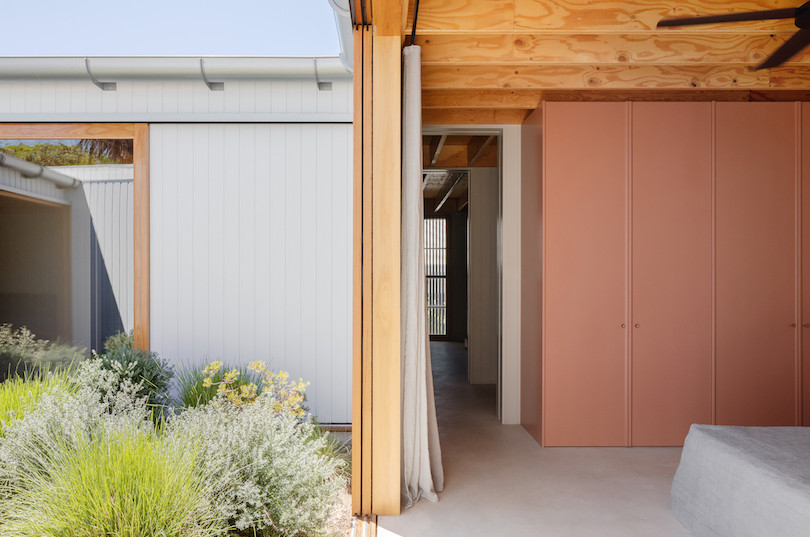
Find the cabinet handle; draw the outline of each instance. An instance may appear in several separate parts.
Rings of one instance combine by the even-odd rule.
[[[794,322],[792,325],[791,323],[791,327],[794,328],[797,326]]]
[[[635,326],[634,324],[635,328],[639,328],[639,324],[635,324]]]
[[[807,328],[810,327],[810,324],[803,324],[803,327]]]
[[[621,325],[621,328],[625,328],[625,324],[623,322]]]

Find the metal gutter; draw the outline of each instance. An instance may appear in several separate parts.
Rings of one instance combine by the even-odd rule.
[[[0,57],[0,80],[42,79],[89,80],[98,85],[123,80],[203,80],[207,84],[225,80],[314,80],[319,83],[350,79],[352,75],[338,57],[278,57],[244,56],[102,56],[93,57],[37,56],[33,57]]]
[[[0,167],[6,167],[18,171],[25,178],[31,179],[40,178],[55,184],[57,187],[62,188],[74,189],[82,183],[77,179],[64,174],[33,163],[0,153]]]
[[[349,72],[353,72],[353,30],[349,0],[328,0],[334,12],[335,18],[341,50],[339,58],[343,65]]]

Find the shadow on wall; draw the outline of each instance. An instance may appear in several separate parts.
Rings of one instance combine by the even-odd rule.
[[[103,347],[104,341],[110,336],[125,330],[121,313],[115,295],[108,270],[104,259],[96,230],[91,220],[90,236],[91,248],[90,270],[91,284],[91,348],[100,351]]]
[[[133,316],[124,310],[129,304],[132,271],[131,210],[132,181],[86,181],[72,194],[71,221],[72,237],[71,251],[72,259],[74,344],[99,351],[103,348],[103,343],[110,335],[131,329],[127,322]]]

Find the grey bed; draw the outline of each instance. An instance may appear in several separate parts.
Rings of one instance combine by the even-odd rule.
[[[697,537],[810,537],[810,428],[792,427],[744,427],[692,425],[684,445],[680,463],[673,481],[671,496],[673,514]]]

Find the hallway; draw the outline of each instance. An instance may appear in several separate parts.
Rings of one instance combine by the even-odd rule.
[[[379,517],[380,535],[389,535],[384,529],[404,537],[467,537],[503,535],[519,536],[592,537],[631,536],[686,537],[691,534],[671,515],[669,489],[680,455],[681,448],[541,448],[521,426],[499,424],[495,411],[495,386],[469,385],[466,381],[466,351],[461,343],[431,342],[437,408],[445,476],[445,491],[436,505],[422,500],[398,517]]]

